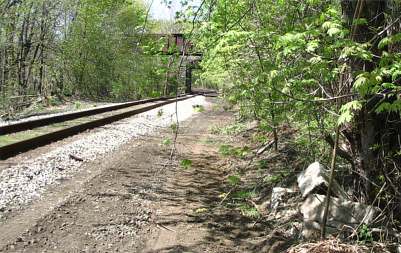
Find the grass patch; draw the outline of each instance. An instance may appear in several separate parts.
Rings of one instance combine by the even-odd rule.
[[[204,112],[205,110],[204,106],[200,105],[193,105],[193,108],[195,112]]]
[[[232,196],[233,196],[234,199],[241,199],[241,200],[253,198],[257,197],[257,193],[253,190],[239,190],[241,191],[234,192]]]
[[[175,123],[174,123],[170,125],[170,127],[173,132],[173,133],[177,133],[178,129],[178,125]]]
[[[236,135],[240,133],[246,129],[246,125],[245,124],[240,122],[236,122],[236,123],[223,127],[217,126],[213,126],[210,130],[210,131],[212,134],[225,135]]]
[[[192,160],[187,159],[183,159],[182,161],[181,159],[180,166],[184,169],[189,169],[191,168],[193,163]]]
[[[171,145],[172,144],[172,140],[169,138],[167,138],[162,141],[162,145],[167,146]]]
[[[241,181],[240,177],[237,175],[232,175],[228,176],[227,180],[228,182],[231,186],[235,186],[239,184]]]
[[[219,153],[223,155],[224,156],[232,156],[240,158],[244,158],[245,157],[251,152],[249,147],[246,146],[242,147],[235,147],[231,145],[230,145],[222,144],[219,149]]]
[[[74,108],[77,110],[82,109],[82,103],[78,101],[77,100],[74,104]]]
[[[240,206],[240,210],[242,215],[249,218],[253,219],[257,219],[260,218],[261,215],[258,210],[254,207],[247,204],[244,204]]]
[[[271,185],[275,185],[281,182],[287,177],[291,174],[288,172],[281,172],[276,174],[267,176],[263,178],[263,182],[266,184]]]
[[[258,170],[259,169],[267,169],[268,167],[268,161],[266,160],[259,160],[257,163]]]

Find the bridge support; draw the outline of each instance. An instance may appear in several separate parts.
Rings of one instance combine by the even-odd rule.
[[[185,93],[189,94],[192,93],[192,71],[193,69],[192,64],[188,64],[186,65],[185,78]]]

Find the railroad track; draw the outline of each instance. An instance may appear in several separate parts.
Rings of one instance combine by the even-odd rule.
[[[87,130],[103,126],[159,107],[176,102],[185,100],[200,95],[208,95],[203,93],[191,95],[183,95],[179,97],[166,97],[142,100],[125,103],[111,106],[76,112],[33,120],[19,123],[2,126],[0,128],[0,160],[4,160],[17,155],[28,151],[77,134]],[[22,139],[18,140],[17,136],[29,132],[30,136],[34,132],[33,137],[21,137]],[[8,143],[4,139],[8,139]]]

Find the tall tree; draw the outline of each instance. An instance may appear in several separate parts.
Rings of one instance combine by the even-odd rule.
[[[362,174],[365,187],[365,194],[369,201],[374,201],[378,190],[380,175],[384,176],[390,185],[394,185],[392,174],[394,170],[399,170],[400,158],[396,153],[400,150],[401,128],[401,120],[399,111],[395,110],[385,110],[381,111],[375,110],[381,105],[396,102],[398,88],[385,87],[384,83],[391,83],[394,81],[394,85],[400,85],[399,80],[394,80],[388,75],[381,75],[380,68],[386,68],[390,62],[384,62],[389,60],[386,56],[388,48],[379,47],[379,44],[382,39],[390,35],[388,29],[395,24],[388,23],[386,19],[386,14],[390,14],[388,8],[390,1],[384,0],[363,0],[353,1],[343,0],[342,5],[343,13],[351,32],[351,38],[356,42],[361,43],[369,43],[369,49],[373,55],[372,59],[366,60],[356,59],[352,59],[350,63],[352,67],[351,80],[356,78],[356,82],[363,81],[359,88],[362,106],[355,118],[354,124],[348,134],[350,141],[354,146],[357,157],[356,163],[360,173]],[[393,189],[398,194],[398,187]],[[374,77],[374,81],[368,80]]]

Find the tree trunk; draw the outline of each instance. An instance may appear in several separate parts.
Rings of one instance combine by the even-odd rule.
[[[357,157],[356,166],[363,182],[364,194],[363,194],[366,201],[370,202],[374,201],[378,190],[375,185],[380,185],[379,176],[387,173],[392,168],[394,168],[394,160],[388,158],[401,149],[397,141],[401,137],[400,118],[399,113],[376,113],[374,109],[382,100],[382,96],[378,99],[376,94],[360,98],[368,102],[364,104],[362,108],[355,117],[355,123],[352,127],[352,132],[354,137]],[[387,0],[360,0],[356,1],[348,0],[343,0],[341,3],[345,20],[348,22],[353,40],[361,43],[372,42],[371,50],[374,55],[380,56],[381,52],[377,45],[381,38],[377,38],[378,32],[382,30],[386,25],[385,16],[385,12],[387,4]],[[374,60],[370,62],[359,60],[352,60],[352,72],[363,71],[369,72],[377,68],[378,60]],[[353,22],[356,18],[367,19],[367,24],[361,25],[357,25]]]

